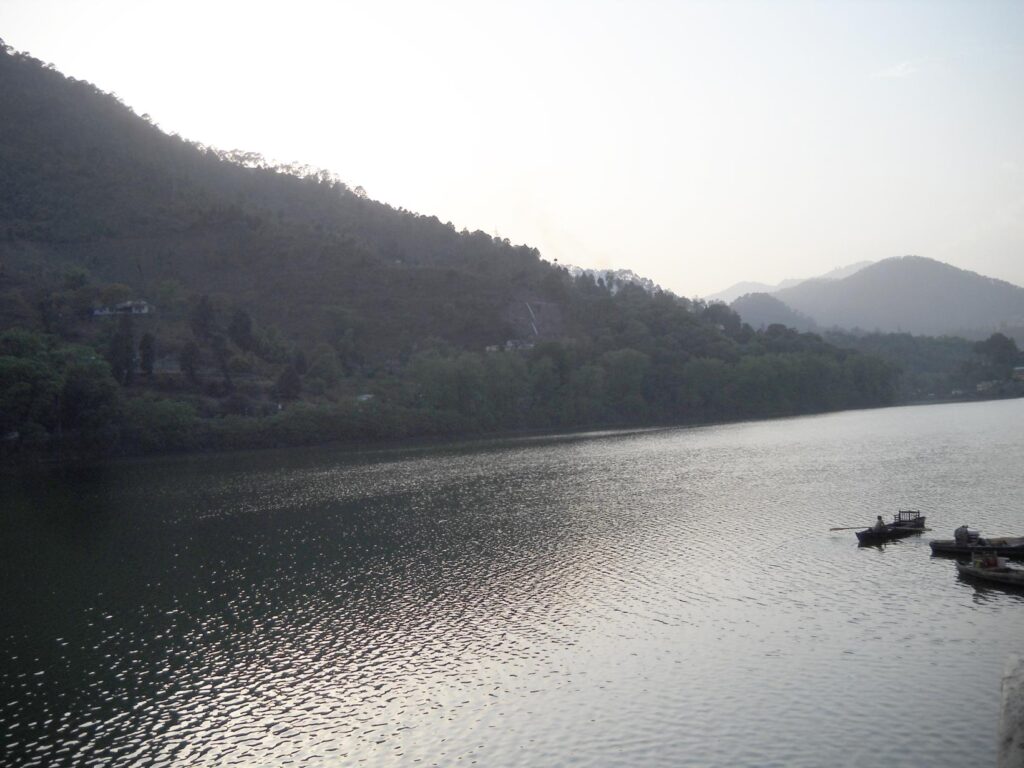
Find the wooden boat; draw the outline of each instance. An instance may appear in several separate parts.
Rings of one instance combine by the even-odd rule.
[[[984,553],[974,553],[970,564],[957,562],[956,566],[959,573],[964,576],[1005,585],[1024,587],[1024,569],[1012,568],[1006,565],[1006,558],[998,556],[993,553],[986,552]]]
[[[933,554],[962,555],[968,555],[978,552],[989,552],[1002,556],[1018,558],[1024,558],[1024,537],[980,537],[976,532],[972,531],[966,536],[951,540],[932,540],[930,544]]]
[[[925,517],[917,510],[899,510],[894,516],[893,522],[886,524],[884,529],[869,528],[863,531],[857,531],[856,535],[860,544],[876,544],[895,539],[902,538],[921,532],[925,529]]]

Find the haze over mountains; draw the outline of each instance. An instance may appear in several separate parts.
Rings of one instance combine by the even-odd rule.
[[[813,279],[771,291],[769,296],[754,294],[735,299],[730,305],[753,327],[779,322],[806,330],[836,327],[868,331],[901,332],[932,336],[951,335],[980,340],[998,331],[1024,342],[1024,288],[920,256],[892,257],[866,266],[841,279]]]
[[[703,297],[706,301],[717,301],[729,304],[741,296],[751,293],[771,293],[800,284],[808,279],[825,280],[835,280],[844,278],[869,265],[871,261],[861,261],[850,265],[837,268],[815,278],[795,279],[786,279],[777,284],[772,285],[756,282],[741,282],[719,292]]]

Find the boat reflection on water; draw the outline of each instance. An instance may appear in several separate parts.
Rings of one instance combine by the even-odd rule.
[[[972,601],[977,605],[998,605],[1005,604],[1008,600],[1024,605],[1024,587],[1020,587],[981,580],[967,576],[958,572],[956,578],[957,584],[964,587],[973,589]]]

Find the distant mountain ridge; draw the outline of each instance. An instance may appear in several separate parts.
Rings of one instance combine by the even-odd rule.
[[[868,331],[899,332],[935,336],[959,336],[970,339],[983,339],[997,330],[1024,342],[1024,288],[925,257],[904,256],[890,258],[863,267],[840,279],[812,279],[756,297],[746,296],[735,299],[730,305],[753,327],[782,321],[787,309],[797,318],[811,319],[819,328],[859,329]],[[808,329],[806,325],[794,321],[793,327]]]
[[[850,265],[839,267],[821,275],[812,278],[796,279],[786,279],[775,285],[746,281],[738,283],[714,294],[709,295],[703,298],[709,302],[719,301],[725,303],[730,304],[738,298],[747,294],[756,293],[771,294],[783,289],[793,287],[808,280],[837,280],[845,278],[870,265],[872,261],[861,261]]]
[[[796,311],[812,317],[820,326],[904,332],[928,335],[956,335],[974,339],[984,338],[1000,329],[1024,328],[1024,288],[918,255],[891,258],[875,263],[841,280],[831,281],[809,281],[776,292],[774,296]]]

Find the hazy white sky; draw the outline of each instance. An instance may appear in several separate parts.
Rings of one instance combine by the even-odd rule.
[[[167,130],[200,142],[328,168],[376,199],[538,247],[546,258],[583,266],[630,268],[685,296],[709,294],[741,280],[770,282],[818,274],[851,262],[914,253],[1024,285],[1024,2],[641,2],[337,1],[0,0],[0,36],[11,45],[113,93]]]

